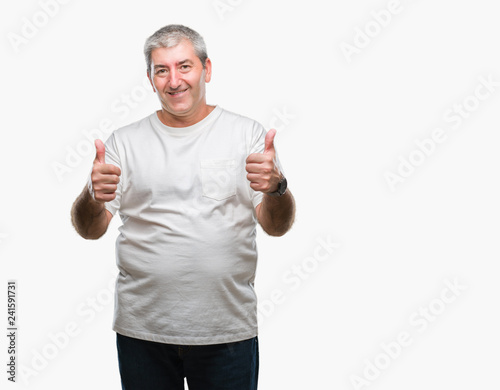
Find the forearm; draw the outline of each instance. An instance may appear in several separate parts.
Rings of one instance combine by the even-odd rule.
[[[293,224],[295,216],[295,201],[293,196],[289,190],[281,197],[272,197],[264,194],[263,200],[260,206],[258,218],[263,230],[271,236],[281,236],[290,230]]]
[[[104,203],[95,201],[91,196],[86,186],[75,201],[72,207],[71,214],[72,223],[79,235],[86,239],[98,239],[106,232],[108,224],[108,220]]]

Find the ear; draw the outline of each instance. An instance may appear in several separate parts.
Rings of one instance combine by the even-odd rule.
[[[154,92],[156,93],[156,91],[152,78],[150,77],[150,73],[148,69],[147,74],[147,76],[150,82]]]
[[[205,64],[205,82],[208,83],[209,83],[211,79],[212,67],[211,60],[208,58],[207,57]]]

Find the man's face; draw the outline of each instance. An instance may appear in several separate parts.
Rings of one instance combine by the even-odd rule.
[[[196,55],[192,44],[187,40],[182,40],[178,45],[168,48],[158,48],[153,50],[151,56],[152,62],[150,71],[148,76],[153,86],[154,91],[157,92],[162,105],[163,113],[168,117],[173,117],[176,119],[183,119],[191,121],[198,121],[202,119],[206,116],[206,110],[205,83],[209,83],[211,76],[211,62],[207,58],[205,70],[200,60]]]

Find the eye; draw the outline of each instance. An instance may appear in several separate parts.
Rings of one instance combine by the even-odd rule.
[[[182,70],[180,71],[187,71],[192,67],[189,65],[181,65],[180,69]]]
[[[166,69],[158,69],[155,74],[157,75],[161,75],[165,73],[166,73]]]

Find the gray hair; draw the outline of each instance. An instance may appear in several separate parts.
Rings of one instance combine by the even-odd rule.
[[[162,28],[157,31],[146,40],[144,48],[144,53],[147,65],[147,71],[150,72],[151,68],[151,55],[153,50],[157,48],[166,48],[175,46],[185,39],[190,41],[193,46],[195,53],[202,63],[204,70],[206,60],[208,57],[205,43],[201,35],[195,31],[183,25],[170,24]]]

